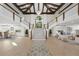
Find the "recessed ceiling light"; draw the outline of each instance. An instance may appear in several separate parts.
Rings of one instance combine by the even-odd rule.
[[[12,42],[13,47],[14,46],[16,46],[18,45],[14,42]]]

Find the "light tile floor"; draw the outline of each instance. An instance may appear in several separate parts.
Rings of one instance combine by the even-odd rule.
[[[50,51],[51,55],[56,56],[79,56],[79,45],[73,44],[71,44],[67,42],[61,41],[63,40],[58,40],[57,38],[53,37],[49,37],[47,41],[47,46],[49,50],[49,53]]]
[[[25,56],[29,55],[31,50],[30,51],[32,43],[30,39],[25,37],[21,38],[11,39],[0,40],[0,56]],[[15,47],[12,43],[13,42],[16,44],[18,45],[16,46]]]
[[[36,39],[35,41],[25,37],[21,38],[18,38],[10,40],[12,39],[10,39],[0,40],[0,56],[79,56],[79,45],[73,44],[67,43],[69,42],[64,42],[60,40],[57,40],[57,39],[53,37],[50,37],[46,40],[41,41],[43,40],[38,41],[40,40],[37,41]],[[12,42],[16,43],[13,45]],[[14,45],[18,44],[17,45],[17,46]]]
[[[47,47],[45,44],[46,44],[46,40],[33,40],[32,43],[32,48],[31,55],[34,56],[48,56],[49,55]]]

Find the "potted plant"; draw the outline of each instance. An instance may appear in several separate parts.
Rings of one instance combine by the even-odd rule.
[[[42,17],[40,16],[35,17],[37,18],[37,20],[41,21],[42,19]]]

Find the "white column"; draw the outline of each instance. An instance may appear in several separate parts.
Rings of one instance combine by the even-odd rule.
[[[49,29],[45,29],[47,30],[47,39],[49,36]]]
[[[29,38],[31,38],[31,29],[29,29]]]

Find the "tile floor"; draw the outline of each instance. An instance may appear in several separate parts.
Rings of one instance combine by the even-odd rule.
[[[33,40],[32,43],[32,48],[31,55],[34,56],[48,56],[49,55],[47,47],[45,44],[46,44],[46,40]]]
[[[10,40],[12,39],[10,39],[0,40],[0,56],[79,56],[79,45],[71,44],[70,44],[66,42],[60,41],[62,40],[57,40],[57,39],[53,37],[50,37],[46,40],[42,40],[44,41],[40,40],[36,41],[38,40],[32,40],[28,38],[24,37],[21,38],[21,37],[18,38]]]

